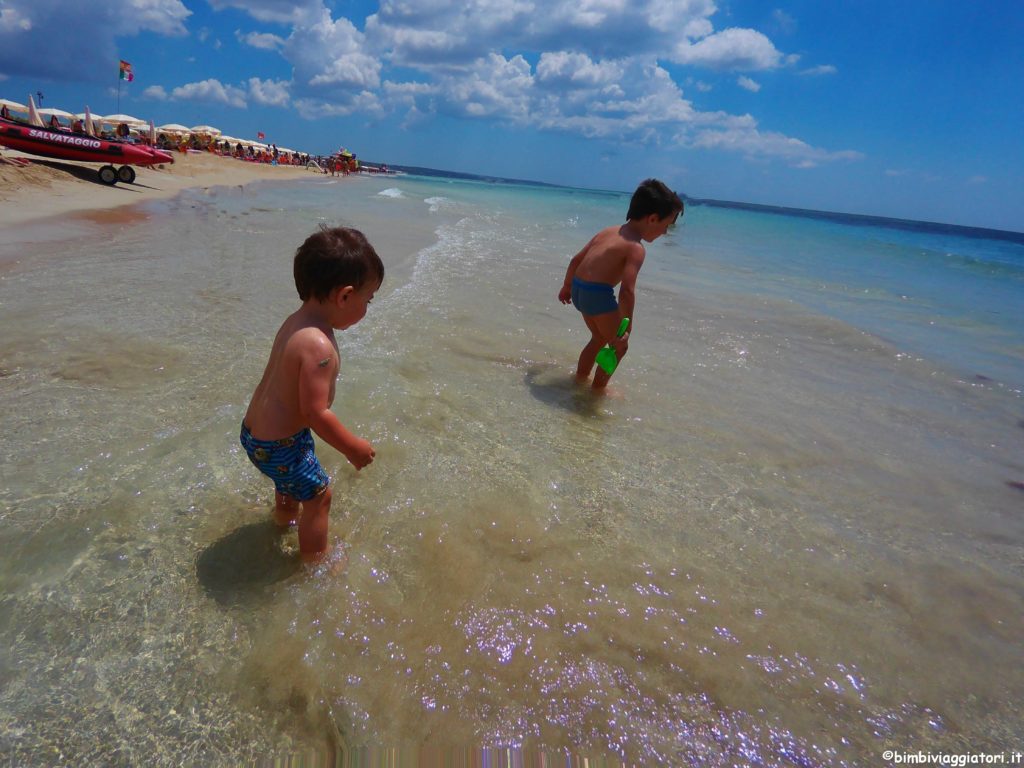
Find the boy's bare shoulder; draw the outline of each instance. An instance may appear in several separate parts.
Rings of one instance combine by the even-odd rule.
[[[624,234],[622,227],[610,227],[609,234],[606,240],[606,249],[628,259],[631,258],[643,258],[645,251],[642,241],[635,239]]]
[[[615,240],[621,237],[618,226],[613,225],[600,230],[592,239],[592,244],[605,243]]]
[[[314,357],[317,361],[337,357],[337,351],[333,340],[320,328],[315,325],[298,322],[290,327],[282,329],[285,333],[285,349],[288,356],[305,357]]]

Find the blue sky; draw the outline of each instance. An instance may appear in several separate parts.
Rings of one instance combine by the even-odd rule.
[[[45,106],[110,115],[118,109],[117,59],[131,62],[136,80],[120,87],[120,110],[161,123],[212,124],[230,135],[254,138],[258,130],[280,145],[321,154],[346,146],[364,159],[605,189],[630,190],[645,177],[656,176],[690,196],[916,219],[1024,231],[1024,3],[1019,0],[860,0],[825,2],[818,0],[355,0],[0,0],[0,96],[19,101],[41,90]]]

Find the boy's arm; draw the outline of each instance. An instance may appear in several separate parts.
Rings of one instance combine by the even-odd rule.
[[[300,354],[298,393],[300,414],[318,436],[345,456],[359,470],[373,461],[375,453],[370,443],[350,432],[330,409],[331,388],[338,371],[337,354],[333,346],[325,337],[304,346]]]
[[[645,250],[642,244],[637,243],[631,245],[627,254],[618,296],[620,312],[620,317],[630,317],[629,334],[635,329],[635,288],[638,274],[643,264],[645,256]]]
[[[593,243],[594,237],[572,259],[569,264],[562,287],[559,292],[558,297],[562,304],[567,304],[571,302],[571,288],[572,280],[579,265],[585,255]]]

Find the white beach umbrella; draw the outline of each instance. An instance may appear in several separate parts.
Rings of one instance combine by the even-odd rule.
[[[221,133],[221,129],[206,125],[200,125],[188,129],[193,133],[207,134],[215,136],[219,136]]]
[[[62,117],[71,120],[75,118],[75,115],[69,112],[55,108],[38,108],[37,113],[41,115]]]
[[[189,133],[190,129],[184,125],[173,123],[158,126],[157,130],[160,131],[170,133]]]
[[[23,113],[28,113],[28,108],[26,105],[6,99],[0,98],[0,105],[8,107],[7,109]]]
[[[114,125],[124,123],[130,126],[133,125],[147,125],[146,121],[140,119],[126,114],[113,114],[101,118],[97,116],[93,120],[100,120],[104,123]]]

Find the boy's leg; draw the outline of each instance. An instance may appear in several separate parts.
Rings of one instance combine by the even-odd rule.
[[[588,326],[592,333],[592,338],[583,349],[580,354],[576,374],[576,378],[578,382],[585,382],[589,377],[591,370],[594,366],[597,353],[605,345],[599,336],[595,329],[591,327],[591,318],[584,316]]]
[[[274,521],[279,527],[286,528],[295,524],[298,520],[300,508],[300,503],[297,499],[275,491],[275,502]]]
[[[594,366],[597,353],[607,344],[614,342],[620,321],[620,312],[610,312],[599,315],[582,315],[593,336],[580,354],[576,376],[578,381],[585,381],[589,376],[591,370]],[[607,385],[610,375],[598,367],[593,384],[595,389],[600,389]],[[618,356],[620,360],[626,354],[624,349]]]
[[[302,512],[298,527],[300,556],[305,560],[316,560],[326,553],[328,546],[328,527],[329,513],[332,495],[331,487],[327,487],[323,492],[311,499],[302,502]]]

